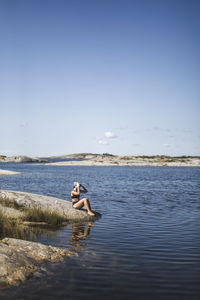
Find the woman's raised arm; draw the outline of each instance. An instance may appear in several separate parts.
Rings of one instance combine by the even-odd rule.
[[[80,190],[80,192],[85,193],[89,192],[88,191],[84,186],[80,184],[80,188],[81,186],[83,190]]]

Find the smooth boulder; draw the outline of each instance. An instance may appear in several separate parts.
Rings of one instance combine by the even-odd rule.
[[[62,259],[72,254],[71,252],[66,250],[33,242],[16,239],[9,238],[5,238],[0,241],[0,288],[9,285],[16,285],[25,280],[31,275],[40,267],[43,262],[51,262]]]
[[[100,216],[100,214],[96,212],[94,217],[89,215],[88,215],[87,211],[83,210],[84,209],[79,210],[72,207],[72,203],[68,201],[53,197],[36,194],[21,192],[15,191],[1,190],[0,193],[0,197],[5,197],[10,200],[8,201],[15,202],[20,206],[18,207],[27,208],[39,208],[44,211],[48,210],[54,212],[55,212],[69,221],[85,221],[94,220],[95,218]]]

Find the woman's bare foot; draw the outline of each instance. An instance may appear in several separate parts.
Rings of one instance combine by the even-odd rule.
[[[88,212],[88,213],[90,216],[94,216],[96,215],[92,212]]]

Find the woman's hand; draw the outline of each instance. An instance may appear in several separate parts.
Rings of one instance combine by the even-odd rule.
[[[83,190],[80,191],[83,193],[87,193],[89,191],[81,184],[80,183],[80,188],[81,186]]]

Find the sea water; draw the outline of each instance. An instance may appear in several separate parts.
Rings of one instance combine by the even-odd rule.
[[[200,167],[122,167],[50,166],[31,164],[0,164],[0,169],[7,169],[22,172],[20,176],[0,176],[0,188],[5,189],[29,192],[58,197],[70,201],[70,192],[74,181],[78,181],[87,187],[89,199],[93,209],[101,213],[102,217],[93,223],[70,224],[56,231],[51,231],[36,237],[37,241],[70,250],[74,253],[72,257],[60,262],[46,264],[28,280],[16,287],[5,288],[0,290],[0,299],[24,300],[43,299],[55,300],[68,299],[186,299],[199,299],[200,291]]]

